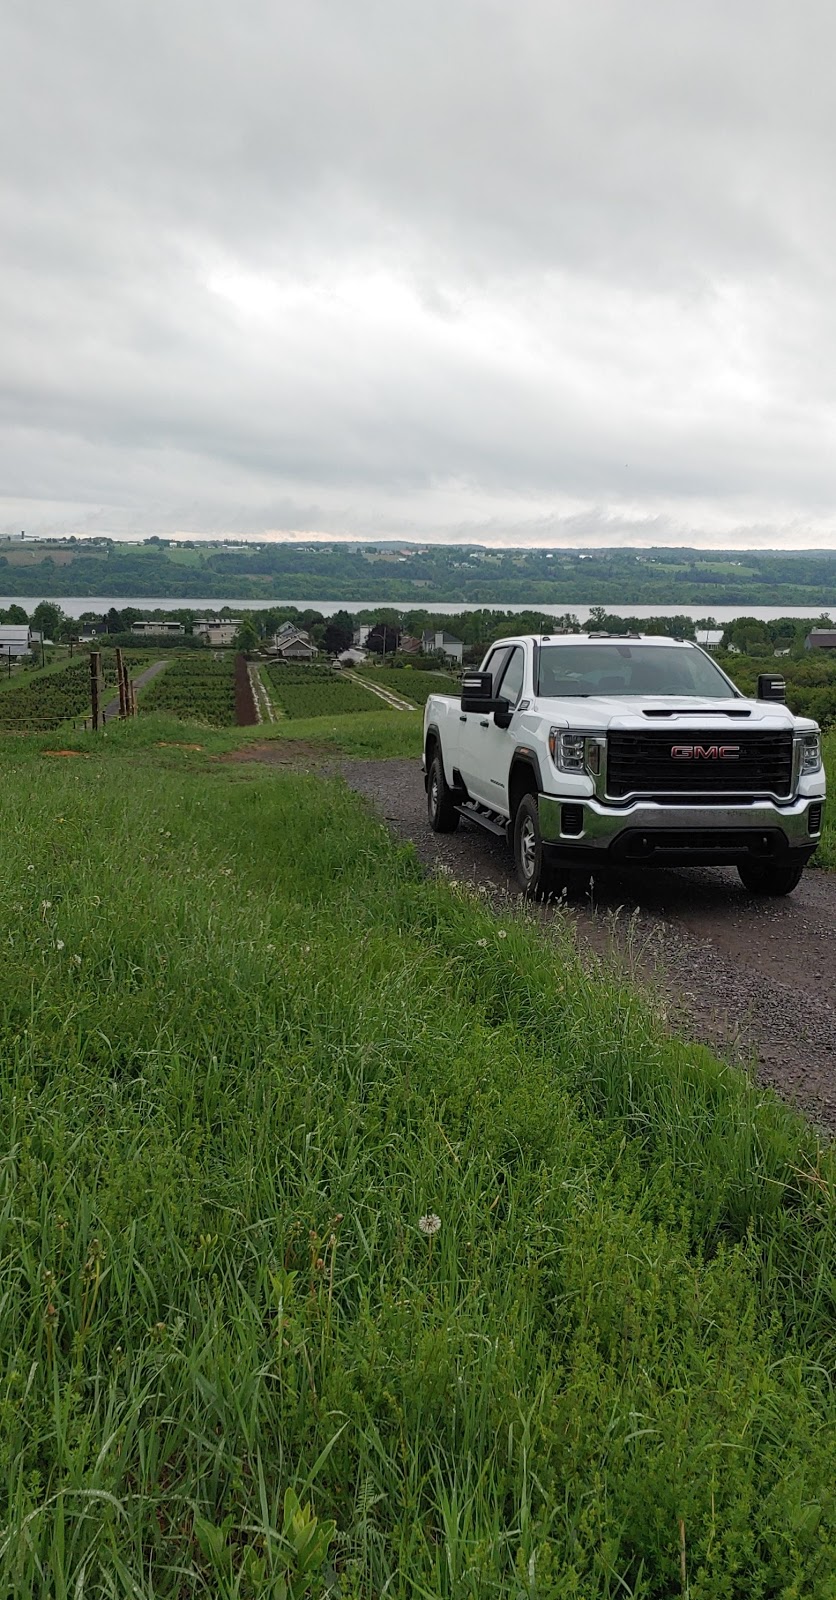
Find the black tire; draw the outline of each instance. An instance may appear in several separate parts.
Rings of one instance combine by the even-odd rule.
[[[743,885],[749,893],[767,896],[783,896],[789,894],[797,887],[802,875],[805,862],[788,861],[760,863],[750,862],[739,865],[737,870]]]
[[[441,754],[437,753],[433,758],[429,769],[427,787],[427,804],[428,818],[431,829],[438,833],[452,833],[459,827],[460,817],[453,792],[447,784]]]
[[[553,870],[545,855],[540,829],[538,799],[535,794],[527,793],[521,798],[514,818],[513,835],[513,850],[517,880],[525,895],[532,899],[543,899],[552,891],[554,880]]]

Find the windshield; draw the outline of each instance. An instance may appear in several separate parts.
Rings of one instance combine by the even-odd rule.
[[[647,696],[681,696],[724,699],[734,697],[737,692],[711,660],[698,649],[615,642],[544,646],[540,649],[539,690],[541,695],[554,698],[626,695]]]

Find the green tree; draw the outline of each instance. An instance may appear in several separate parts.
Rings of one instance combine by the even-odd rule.
[[[259,635],[251,618],[247,617],[242,622],[235,637],[235,648],[241,652],[248,653],[258,648],[259,642]]]
[[[42,601],[35,608],[32,618],[32,628],[41,634],[44,638],[48,637],[53,639],[57,637],[63,618],[62,608],[54,602]]]

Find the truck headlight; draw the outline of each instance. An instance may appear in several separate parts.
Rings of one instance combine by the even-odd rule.
[[[580,732],[562,730],[552,727],[549,733],[549,750],[553,763],[558,770],[563,772],[599,774],[601,767],[601,742],[598,737]]]
[[[821,743],[821,734],[817,731],[796,735],[796,739],[799,750],[799,776],[815,774],[820,771],[822,766]]]

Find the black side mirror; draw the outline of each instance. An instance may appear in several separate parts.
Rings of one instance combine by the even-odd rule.
[[[768,674],[759,674],[757,681],[757,699],[763,701],[779,703],[786,703],[786,685],[783,675]]]
[[[485,716],[493,713],[496,726],[503,728],[508,728],[513,714],[510,709],[508,700],[504,698],[494,698],[492,674],[488,672],[469,672],[462,678],[461,710],[465,713],[480,713]]]
[[[467,672],[462,679],[461,708],[463,712],[478,712],[492,709],[493,695],[493,681],[491,672]]]

